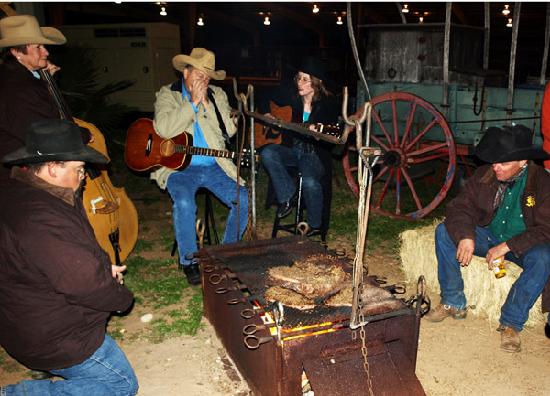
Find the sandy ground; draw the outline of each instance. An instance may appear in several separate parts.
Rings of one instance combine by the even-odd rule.
[[[522,332],[523,352],[516,354],[510,354],[499,350],[500,335],[483,319],[470,316],[461,322],[450,318],[438,324],[422,321],[417,360],[416,373],[428,395],[550,395],[550,341],[543,335],[543,328],[526,329]],[[212,327],[203,319],[204,325],[197,335],[173,338],[157,344],[139,337],[132,341],[130,336],[119,342],[134,367],[140,383],[139,395],[151,396],[210,395],[250,395],[246,382],[242,381],[220,343]],[[369,258],[370,273],[386,276],[389,282],[402,281],[398,260],[389,255],[371,254]],[[154,230],[154,221],[165,224],[169,215],[169,205],[166,198],[157,205],[142,206],[138,204],[142,221],[148,222],[148,230]],[[8,357],[0,369],[0,386],[28,378],[29,372]],[[126,335],[143,332],[149,324],[142,323],[139,318],[144,313],[143,309],[135,309],[123,322],[123,326],[127,331]],[[329,246],[352,252],[352,248],[334,239]],[[414,294],[415,287],[409,285],[406,295]],[[434,303],[438,302],[438,296],[431,296]],[[174,276],[182,276],[175,270]]]

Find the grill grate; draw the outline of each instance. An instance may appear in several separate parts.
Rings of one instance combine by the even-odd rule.
[[[234,245],[225,249],[223,245],[209,248],[200,252],[201,262],[212,264],[231,273],[230,282],[221,286],[241,286],[240,290],[245,294],[253,296],[263,308],[269,311],[269,306],[263,297],[266,289],[265,281],[268,269],[277,266],[290,265],[294,262],[314,254],[325,253],[322,246],[307,240],[301,236],[249,242]],[[306,311],[284,305],[284,319],[282,324],[283,328],[293,328],[303,326],[310,326],[326,322],[341,322],[349,320],[351,313],[351,306],[332,307],[324,305],[319,305]],[[351,269],[346,260],[339,260],[341,264],[347,267],[348,273]],[[243,283],[247,288],[242,288]]]

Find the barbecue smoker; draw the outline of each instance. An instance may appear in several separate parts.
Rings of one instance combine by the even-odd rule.
[[[350,329],[351,306],[336,306],[316,305],[313,309],[302,310],[285,306],[279,303],[267,303],[264,297],[267,272],[271,267],[289,265],[313,254],[325,254],[324,247],[301,236],[214,246],[200,250],[198,254],[201,264],[205,315],[215,329],[224,346],[255,395],[303,395],[303,382],[308,381],[315,396],[338,395],[424,395],[423,389],[415,374],[420,312],[413,310],[400,300],[392,296],[391,301],[364,309],[361,313],[362,322],[367,324],[354,330]],[[348,260],[326,253],[326,257],[349,272],[352,268]],[[379,288],[371,276],[365,281]]]

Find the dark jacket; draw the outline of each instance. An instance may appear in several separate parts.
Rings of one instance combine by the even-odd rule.
[[[340,108],[338,102],[334,96],[330,95],[312,103],[312,110],[307,124],[314,124],[319,123],[326,124],[336,124],[340,112]],[[323,161],[330,160],[330,154],[333,144],[323,141],[319,141],[310,136],[304,135],[291,131],[283,131],[283,144],[290,145],[300,144],[300,142],[309,144],[319,155]],[[293,97],[290,103],[292,110],[292,123],[303,123],[303,103],[300,97]]]
[[[6,183],[0,197],[0,343],[9,354],[28,367],[43,370],[64,368],[80,363],[91,355],[103,343],[107,321],[112,311],[124,311],[129,308],[133,300],[132,293],[113,279],[109,257],[98,244],[85,213],[81,200],[69,189],[52,186],[27,171],[14,167],[13,178]]]
[[[61,118],[55,102],[48,90],[46,83],[34,77],[30,71],[13,58],[11,58],[0,65],[0,158],[6,154],[25,145],[24,129],[33,122],[44,119]],[[9,170],[0,164],[0,182],[5,182],[9,177]]]
[[[448,231],[455,244],[466,238],[475,240],[475,226],[488,226],[497,211],[492,207],[499,183],[490,165],[486,165],[477,169],[475,173],[469,178],[463,191],[447,205],[445,224]],[[540,166],[530,163],[528,169],[528,175],[521,206],[526,228],[524,232],[506,241],[512,253],[519,257],[533,247],[540,244],[550,244],[550,175]],[[547,284],[543,297],[543,312],[550,311],[550,288]]]

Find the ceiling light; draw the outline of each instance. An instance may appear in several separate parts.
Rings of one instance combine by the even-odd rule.
[[[503,11],[502,9],[502,13],[504,16],[508,16],[510,13],[509,5],[507,4],[505,4],[504,7]]]
[[[423,16],[419,16],[419,22],[421,25],[424,21],[424,17]]]
[[[314,3],[312,12],[314,13],[318,13],[319,11],[319,7],[315,4]]]
[[[115,4],[121,4],[122,2],[122,0],[115,0],[115,2],[114,0]]]
[[[199,17],[197,23],[198,26],[204,26],[204,24],[203,17]]]
[[[337,19],[336,24],[339,25],[343,25],[343,23],[342,16],[337,16]]]
[[[402,13],[407,13],[409,12],[408,5],[406,4],[404,4],[402,10],[401,9]]]
[[[162,16],[166,16],[167,14],[166,9],[165,7],[161,7],[160,14]]]
[[[265,16],[263,24],[267,26],[269,26],[271,24],[269,16]]]
[[[513,26],[512,23],[512,18],[508,18],[508,20],[506,26],[507,27],[511,28]]]

